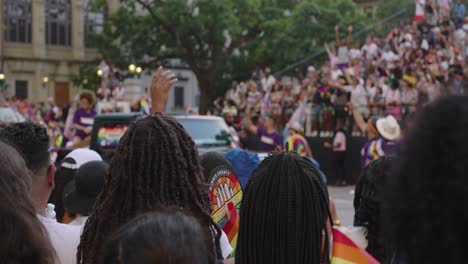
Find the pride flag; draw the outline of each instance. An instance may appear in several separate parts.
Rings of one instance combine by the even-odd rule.
[[[238,213],[233,203],[229,202],[227,205],[228,213],[228,220],[225,225],[223,229],[227,236],[232,248],[235,249],[236,247],[239,228],[240,218]]]
[[[381,264],[377,260],[364,250],[360,248],[349,238],[337,229],[333,228],[333,246],[331,264]]]

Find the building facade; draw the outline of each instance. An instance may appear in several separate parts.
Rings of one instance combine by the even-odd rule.
[[[79,87],[74,87],[71,80],[73,76],[78,74],[81,63],[97,58],[99,54],[97,50],[86,46],[86,36],[92,32],[99,33],[103,28],[103,24],[106,14],[116,10],[119,0],[107,0],[107,9],[97,10],[92,8],[93,0],[0,0],[1,15],[0,32],[0,46],[1,72],[3,77],[8,85],[4,92],[8,96],[24,97],[33,102],[45,101],[49,97],[54,97],[59,105],[67,104],[79,90]]]

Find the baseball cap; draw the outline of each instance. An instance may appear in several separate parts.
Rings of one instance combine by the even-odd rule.
[[[100,155],[95,151],[88,149],[83,148],[79,148],[74,150],[67,155],[62,162],[61,165],[62,168],[73,169],[77,169],[82,165],[88,162],[93,161],[102,161],[102,159]]]
[[[97,197],[104,187],[105,179],[109,169],[109,165],[103,161],[90,161],[90,162],[83,164],[76,172],[75,178],[66,185],[64,190],[63,197],[64,208],[73,213],[77,213],[83,215],[89,215],[93,207]]]

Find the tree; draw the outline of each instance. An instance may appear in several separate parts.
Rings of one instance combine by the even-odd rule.
[[[247,78],[249,73],[258,66],[271,65],[275,68],[279,68],[304,56],[321,46],[323,41],[333,38],[333,28],[337,22],[350,23],[362,23],[364,15],[358,11],[351,0],[306,0],[300,1],[284,0],[122,0],[122,6],[108,21],[103,34],[94,37],[95,44],[99,49],[104,57],[121,67],[125,67],[130,61],[148,67],[154,67],[159,64],[164,64],[170,59],[179,58],[189,66],[197,77],[201,93],[200,104],[200,112],[204,114],[211,99],[216,95],[224,91],[231,79]]]

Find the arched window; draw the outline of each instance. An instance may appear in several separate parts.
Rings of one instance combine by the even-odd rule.
[[[71,0],[46,0],[45,8],[46,14],[46,43],[50,45],[71,46],[72,25],[72,21]]]
[[[4,37],[5,41],[10,42],[14,42],[31,43],[32,35],[32,11],[31,0],[4,0],[4,15],[3,13],[5,29],[4,32]]]
[[[104,29],[105,9],[100,3],[95,0],[84,0],[84,17],[85,21],[84,26],[85,38],[85,42],[87,47],[92,47],[93,45],[91,39],[94,34],[98,34],[102,33]]]

